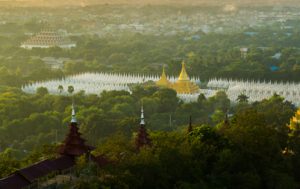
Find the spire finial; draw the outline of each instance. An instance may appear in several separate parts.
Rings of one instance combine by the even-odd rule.
[[[143,102],[142,101],[141,110],[141,120],[140,125],[143,126],[145,125],[144,114]]]
[[[166,77],[165,69],[165,65],[163,65],[163,66],[162,76],[160,77]]]
[[[180,75],[178,79],[179,80],[183,81],[187,81],[190,80],[190,79],[186,71],[185,64],[185,63],[186,62],[182,61],[182,67]]]
[[[72,103],[72,114],[71,123],[77,123],[76,115],[75,110],[74,103]]]

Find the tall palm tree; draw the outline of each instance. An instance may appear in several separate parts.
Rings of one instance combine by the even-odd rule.
[[[71,95],[74,91],[74,87],[72,86],[68,86],[68,93]]]
[[[59,93],[61,94],[62,93],[64,89],[62,85],[59,85],[58,88]]]
[[[240,94],[237,98],[237,101],[240,103],[247,103],[249,98],[248,96],[244,94]]]

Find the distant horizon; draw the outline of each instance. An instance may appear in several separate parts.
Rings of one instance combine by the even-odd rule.
[[[217,6],[222,6],[228,4],[239,6],[292,6],[296,6],[300,5],[300,2],[296,0],[214,0],[210,1],[206,0],[183,0],[185,1],[179,0],[67,0],[63,1],[57,0],[0,0],[0,6],[6,5],[11,6],[39,6],[43,7],[43,6],[47,7],[60,6],[67,6],[65,5],[74,6],[80,6],[85,7],[83,6],[98,5],[109,4],[116,5],[120,4],[121,5],[176,5],[194,5]]]

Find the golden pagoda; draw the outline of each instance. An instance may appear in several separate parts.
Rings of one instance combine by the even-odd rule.
[[[295,116],[290,119],[290,124],[288,126],[291,131],[294,131],[299,130],[300,122],[300,110],[299,108],[295,114]]]
[[[164,87],[168,87],[168,88],[172,87],[172,83],[168,80],[166,75],[165,72],[165,67],[163,67],[163,70],[160,80],[159,80],[155,83],[159,86]]]
[[[198,93],[200,89],[199,86],[192,82],[191,82],[189,77],[186,71],[185,64],[186,63],[182,62],[182,69],[178,79],[173,85],[172,88],[179,94],[193,94]]]

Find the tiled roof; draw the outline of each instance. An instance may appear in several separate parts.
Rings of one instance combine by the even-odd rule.
[[[57,32],[51,31],[42,31],[29,39],[22,44],[25,45],[36,45],[53,46],[57,46],[64,45],[73,44],[70,40],[70,39]]]
[[[49,160],[46,160],[39,162],[29,167],[23,168],[25,169],[21,169],[17,171],[16,170],[16,174],[22,175],[25,178],[30,182],[32,183],[33,182],[37,179],[44,176],[48,175],[50,172],[54,171],[52,164],[53,163]]]
[[[2,179],[0,179],[0,189],[18,189],[23,188],[31,184],[30,182],[20,175],[16,174],[14,174],[6,178]]]
[[[73,158],[66,156],[62,156],[58,158],[53,160],[45,160],[37,163],[33,165],[17,171],[12,175],[8,177],[4,178],[0,180],[0,189],[20,189],[25,187],[35,182],[36,180],[46,176],[51,173],[55,171],[60,171],[68,169],[74,166],[75,162]]]

